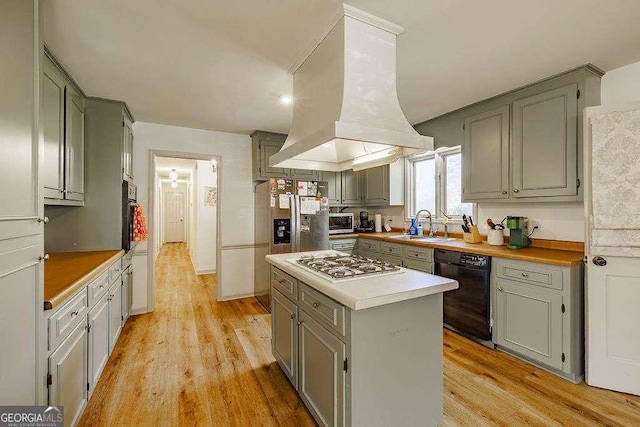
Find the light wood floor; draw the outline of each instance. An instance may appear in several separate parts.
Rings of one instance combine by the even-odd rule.
[[[312,419],[272,357],[270,349],[270,315],[252,298],[217,303],[215,275],[195,276],[184,244],[165,244],[158,258],[156,273],[156,309],[153,313],[132,317],[126,325],[79,425],[207,425],[226,426],[315,425]],[[485,348],[445,330],[444,347],[445,425],[474,426],[562,425],[577,426],[600,425],[640,426],[640,397],[592,388],[585,384],[575,385],[503,353]]]

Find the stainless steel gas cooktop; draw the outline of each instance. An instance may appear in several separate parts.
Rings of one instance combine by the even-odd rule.
[[[366,276],[378,275],[403,272],[402,268],[386,262],[371,259],[357,255],[346,255],[337,254],[325,256],[303,256],[299,259],[293,260],[296,264],[306,268],[319,275],[334,281],[341,280],[359,278]]]

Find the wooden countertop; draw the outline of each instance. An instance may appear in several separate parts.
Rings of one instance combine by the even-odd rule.
[[[573,250],[559,249],[564,246],[573,249],[583,248],[583,244],[572,242],[559,243],[554,241],[542,241],[535,239],[538,246],[532,246],[521,249],[509,249],[505,246],[493,246],[483,242],[474,244],[464,242],[462,239],[436,243],[397,239],[389,236],[402,234],[397,232],[357,233],[334,235],[330,236],[331,240],[343,238],[363,238],[379,240],[394,243],[452,250],[462,252],[468,252],[503,258],[527,261],[562,266],[574,266],[582,263],[584,258],[584,250]]]
[[[49,258],[44,267],[44,309],[49,310],[59,305],[78,290],[96,277],[115,261],[124,254],[124,250],[111,250],[107,251],[78,252],[58,253],[51,253]]]

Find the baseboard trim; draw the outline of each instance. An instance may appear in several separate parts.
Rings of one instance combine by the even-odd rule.
[[[152,310],[150,311],[146,308],[141,308],[137,309],[131,309],[130,311],[130,315],[137,315],[146,314],[152,312]]]
[[[248,292],[250,293],[232,295],[221,298],[220,301],[227,301],[245,298],[252,297],[256,296],[254,292]]]
[[[196,275],[214,274],[216,274],[216,269],[211,269],[213,270],[196,270]]]

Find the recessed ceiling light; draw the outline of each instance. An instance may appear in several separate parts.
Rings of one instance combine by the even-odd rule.
[[[282,95],[280,98],[280,103],[284,105],[290,105],[292,102],[292,97],[288,95]]]

